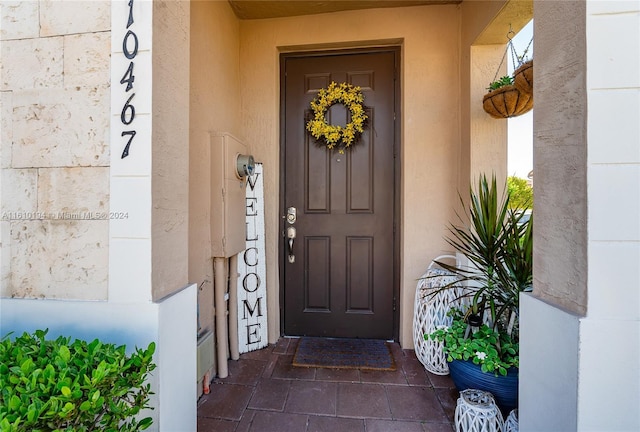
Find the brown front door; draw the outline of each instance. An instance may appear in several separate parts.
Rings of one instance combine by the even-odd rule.
[[[395,311],[397,247],[394,226],[396,215],[396,109],[397,99],[396,74],[399,52],[395,47],[377,50],[282,56],[282,128],[283,132],[281,192],[282,214],[286,216],[288,208],[295,207],[297,219],[292,225],[283,218],[282,226],[281,261],[283,298],[284,332],[288,335],[373,338],[391,339],[395,337]],[[349,83],[361,87],[368,119],[364,132],[356,143],[343,154],[319,144],[304,128],[311,115],[310,103],[320,89],[327,87],[332,81]],[[348,121],[348,110],[340,103],[329,108],[327,118],[330,123],[344,126]],[[288,239],[284,235],[289,226],[297,228],[292,250],[295,259],[290,263]]]

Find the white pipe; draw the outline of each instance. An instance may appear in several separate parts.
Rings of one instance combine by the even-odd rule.
[[[214,292],[216,332],[217,364],[219,378],[225,378],[228,376],[227,349],[227,344],[228,336],[226,318],[226,304],[225,300],[227,276],[226,265],[226,258],[214,257]]]
[[[239,360],[238,321],[238,300],[237,289],[238,277],[237,264],[238,256],[234,255],[230,257],[229,263],[230,267],[229,296],[229,303],[228,307],[229,313],[229,333],[230,355],[232,360]]]

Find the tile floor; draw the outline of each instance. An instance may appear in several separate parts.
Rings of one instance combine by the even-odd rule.
[[[397,367],[396,371],[365,371],[344,369],[300,368],[291,365],[298,338],[281,338],[278,343],[261,350],[243,354],[238,361],[230,361],[228,378],[214,380],[209,395],[203,395],[198,402],[198,432],[449,432],[453,431],[453,415],[458,394],[448,376],[439,376],[428,373],[416,358],[413,350],[402,350],[398,344],[393,344],[392,348]]]

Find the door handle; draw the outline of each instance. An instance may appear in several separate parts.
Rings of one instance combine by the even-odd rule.
[[[294,241],[296,237],[297,233],[296,232],[296,228],[292,226],[289,226],[286,231],[288,250],[288,259],[289,263],[294,263],[295,261],[295,255],[293,249]]]

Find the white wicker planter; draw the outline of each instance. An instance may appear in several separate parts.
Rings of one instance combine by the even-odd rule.
[[[504,428],[504,432],[518,432],[519,428],[518,423],[518,409],[513,409],[510,413],[505,421]]]
[[[455,422],[456,432],[502,432],[504,424],[502,415],[491,393],[473,389],[470,389],[461,391],[455,411]]]
[[[413,338],[416,355],[419,360],[429,372],[439,375],[447,375],[449,371],[441,342],[429,339],[425,340],[424,335],[430,333],[443,326],[451,326],[452,318],[446,315],[451,307],[464,307],[464,299],[459,298],[465,293],[462,286],[437,292],[440,288],[456,282],[457,278],[453,273],[440,268],[435,267],[433,261],[418,283],[415,296],[413,326]],[[435,259],[439,260],[445,258],[456,258],[452,256],[442,256]]]

